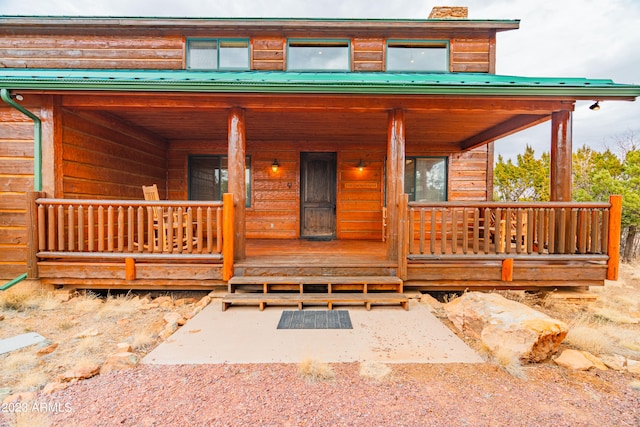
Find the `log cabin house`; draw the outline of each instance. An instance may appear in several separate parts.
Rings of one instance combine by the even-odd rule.
[[[495,74],[496,33],[518,29],[519,20],[472,20],[463,15],[412,20],[35,17],[0,17],[0,219],[0,276],[13,282],[28,277],[47,285],[93,288],[198,289],[227,284],[231,290],[246,284],[262,290],[301,290],[323,283],[325,291],[428,289],[529,289],[600,285],[617,276],[620,211],[619,196],[605,203],[571,202],[572,113],[576,100],[633,101],[640,93],[640,87],[593,79],[504,76]],[[551,120],[551,203],[498,203],[492,201],[493,140]],[[158,200],[144,200],[142,187],[157,184]]]

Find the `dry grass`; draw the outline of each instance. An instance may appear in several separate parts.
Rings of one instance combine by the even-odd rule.
[[[7,355],[4,360],[2,364],[4,369],[12,373],[19,376],[24,374],[30,371],[39,364],[38,358],[35,354],[23,352],[15,352]]]
[[[5,316],[0,325],[3,338],[15,336],[28,331],[39,333],[51,342],[60,344],[51,353],[41,356],[35,355],[43,346],[31,346],[0,356],[0,387],[8,394],[39,390],[48,383],[57,380],[64,371],[86,365],[102,364],[109,356],[117,351],[116,343],[128,341],[140,358],[159,343],[158,334],[164,325],[163,317],[167,309],[162,307],[140,310],[143,301],[139,297],[130,295],[114,296],[102,296],[89,292],[78,293],[66,302],[65,295],[16,287],[7,292],[0,292],[0,315]],[[193,310],[193,304],[172,308],[185,315]],[[37,420],[25,419],[22,425],[39,425]],[[86,331],[98,331],[97,335]]]
[[[24,311],[30,307],[35,296],[33,292],[31,291],[13,288],[6,291],[0,292],[0,308],[8,310],[20,311]]]
[[[386,379],[390,375],[392,371],[387,365],[380,362],[370,362],[366,361],[361,363],[359,371],[360,376],[380,382]]]
[[[310,358],[305,358],[298,366],[298,375],[308,382],[312,382],[329,381],[335,379],[335,374],[330,365],[318,361]]]
[[[603,307],[596,310],[594,314],[595,317],[612,323],[623,324],[636,324],[640,323],[639,320],[614,307]]]
[[[131,337],[127,340],[131,346],[133,351],[138,351],[145,352],[149,350],[154,347],[158,339],[158,335],[150,330],[143,330],[137,332]]]
[[[99,296],[91,292],[87,292],[83,294],[70,300],[69,303],[71,306],[71,311],[75,313],[87,313],[96,312],[102,307],[103,301],[97,297]]]
[[[134,298],[129,295],[122,295],[114,297],[109,295],[102,306],[96,314],[97,317],[102,319],[127,316],[138,311],[141,304],[139,298]]]
[[[48,383],[50,379],[48,374],[40,370],[32,370],[22,375],[18,383],[17,388],[23,390],[32,391],[36,391],[42,388]]]
[[[617,347],[610,337],[599,328],[586,325],[577,325],[569,328],[569,331],[565,340],[566,343],[578,349],[587,351],[594,354],[612,353],[616,351]]]
[[[526,380],[527,376],[519,357],[507,348],[500,347],[492,356],[492,359],[496,365],[512,376],[519,379]]]
[[[103,349],[104,341],[101,337],[97,336],[87,336],[80,339],[75,347],[75,354],[82,356],[87,356],[100,353]]]

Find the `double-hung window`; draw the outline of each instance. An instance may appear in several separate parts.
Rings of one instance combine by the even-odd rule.
[[[187,39],[187,69],[196,70],[249,70],[249,41],[246,39]]]
[[[287,62],[287,70],[294,71],[350,71],[350,42],[347,40],[326,40],[292,39],[288,41]]]
[[[222,200],[222,195],[228,191],[228,157],[221,155],[189,156],[189,200]],[[245,160],[246,164],[245,186],[246,184],[246,207],[250,206],[251,202],[251,160],[248,155]]]
[[[397,41],[390,40],[387,43],[386,71],[399,72],[449,72],[449,41]]]
[[[438,202],[447,200],[447,157],[406,157],[405,162],[405,191],[409,196],[409,201],[426,202]]]

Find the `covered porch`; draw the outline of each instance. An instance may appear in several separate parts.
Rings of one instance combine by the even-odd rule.
[[[27,259],[30,277],[59,286],[126,288],[200,288],[227,284],[238,277],[320,276],[394,278],[406,285],[427,289],[574,286],[600,285],[617,273],[615,245],[621,219],[615,203],[583,205],[571,203],[571,116],[576,99],[633,99],[632,95],[606,82],[527,80],[488,75],[338,75],[327,81],[326,76],[258,73],[226,74],[213,80],[186,71],[179,76],[154,77],[125,75],[112,79],[88,75],[90,86],[77,88],[74,73],[53,79],[61,89],[27,92],[25,104],[42,105],[42,191],[29,194]],[[546,121],[551,121],[551,199],[549,204],[490,204],[494,140]],[[443,201],[425,201],[408,182],[408,162],[426,158],[444,159]],[[142,185],[158,184],[161,201],[142,201]],[[548,272],[526,280],[525,266]],[[200,177],[212,187],[203,189],[193,184]],[[155,243],[160,235],[173,243],[167,246]],[[205,161],[216,164],[208,169],[199,167]]]

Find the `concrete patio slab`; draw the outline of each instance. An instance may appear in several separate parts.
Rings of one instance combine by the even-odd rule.
[[[142,363],[153,364],[282,363],[298,363],[308,358],[328,363],[367,361],[391,363],[482,363],[482,359],[433,315],[426,306],[411,299],[408,312],[397,306],[374,307],[370,312],[361,307],[339,307],[349,311],[354,329],[276,329],[282,312],[290,307],[267,307],[262,313],[255,307],[234,306],[222,313],[220,300],[214,298],[213,302],[144,358]]]

